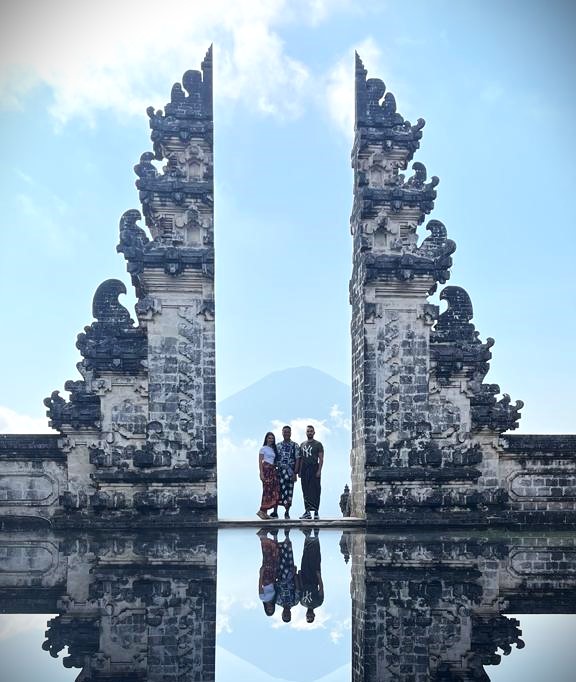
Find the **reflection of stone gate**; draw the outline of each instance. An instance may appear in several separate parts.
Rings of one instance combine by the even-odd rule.
[[[523,648],[521,621],[503,614],[575,613],[576,609],[576,550],[574,537],[536,534],[510,537],[463,537],[453,533],[400,537],[345,532],[340,544],[346,559],[352,556],[352,682],[384,680],[411,681],[490,682],[484,666],[497,664],[516,647]]]
[[[402,536],[359,531],[343,533],[340,545],[346,559],[352,557],[352,682],[384,680],[410,681],[487,681],[485,666],[496,664],[515,647],[522,647],[520,622],[503,614],[576,613],[576,546],[574,537],[541,534],[465,538],[454,533]],[[216,629],[216,530],[197,530],[192,534],[175,530],[159,534],[118,532],[112,537],[98,533],[63,533],[35,530],[18,533],[0,533],[0,555],[4,560],[0,579],[0,601],[3,613],[60,613],[49,621],[43,648],[55,656],[68,646],[63,665],[83,669],[77,680],[99,682],[143,680],[214,680]],[[338,541],[333,533],[320,533],[321,544]],[[254,539],[253,551],[259,552]]]
[[[428,297],[449,278],[455,245],[440,220],[427,222],[428,236],[419,244],[417,229],[435,205],[437,177],[428,178],[423,163],[413,163],[413,175],[406,180],[403,174],[420,144],[424,120],[412,125],[397,112],[395,100],[380,79],[366,79],[366,69],[356,56],[356,120],[352,162],[354,170],[354,201],[351,219],[353,242],[353,271],[349,289],[352,309],[352,490],[349,510],[353,516],[365,516],[369,522],[393,524],[452,523],[542,523],[563,524],[576,522],[576,436],[503,436],[504,431],[517,428],[522,402],[512,403],[506,394],[498,401],[499,386],[484,383],[494,340],[481,341],[472,321],[473,311],[469,296],[461,287],[446,286],[439,295],[448,305],[442,315]]]
[[[49,621],[43,648],[56,658],[66,646],[69,651],[62,661],[65,667],[83,668],[78,680],[87,681],[181,680],[214,681],[216,622],[216,584],[217,542],[216,529],[195,532],[194,537],[164,531],[161,535],[117,533],[113,537],[93,535],[58,536],[37,531],[0,535],[0,554],[4,559],[0,582],[0,595],[3,613],[40,613],[59,612],[58,616]]]
[[[576,436],[502,436],[517,425],[521,403],[512,404],[506,395],[498,401],[499,386],[484,383],[493,341],[481,342],[473,325],[471,300],[463,289],[449,285],[439,295],[449,306],[442,315],[427,297],[449,278],[454,246],[441,221],[428,221],[429,236],[418,245],[417,227],[433,207],[438,179],[427,180],[425,166],[415,162],[411,178],[402,175],[419,146],[424,121],[413,126],[397,113],[395,101],[379,79],[368,79],[359,57],[356,63],[356,133],[352,156],[356,187],[351,221],[354,243],[354,265],[351,283],[353,395],[352,490],[347,513],[378,523],[531,523],[576,524]],[[67,401],[56,391],[45,401],[56,436],[0,436],[0,509],[4,517],[55,520],[62,524],[104,523],[148,526],[168,520],[204,524],[217,520],[214,306],[212,61],[210,48],[200,71],[188,71],[173,88],[165,111],[148,110],[154,152],[144,152],[135,168],[139,195],[150,237],[138,223],[141,213],[130,209],[121,217],[119,251],[124,254],[137,296],[137,327],[117,298],[126,291],[122,281],[107,280],[96,290],[93,303],[94,322],[78,336],[80,380],[66,382]],[[154,163],[164,161],[161,172]]]

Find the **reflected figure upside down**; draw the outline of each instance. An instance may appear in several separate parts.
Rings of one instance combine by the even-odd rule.
[[[306,619],[309,624],[315,621],[315,614],[314,609],[322,605],[324,598],[324,588],[321,573],[321,555],[318,529],[306,529],[302,531],[306,535],[305,539],[303,552],[299,574],[302,592],[300,603],[306,610]]]

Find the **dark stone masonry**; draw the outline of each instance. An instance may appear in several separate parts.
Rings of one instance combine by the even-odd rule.
[[[345,532],[341,541],[341,549],[345,559],[352,562],[352,682],[384,680],[396,680],[404,682],[489,682],[490,678],[484,667],[499,664],[502,657],[524,647],[521,628],[521,614],[574,613],[576,609],[576,552],[574,536],[549,533],[510,534],[488,538],[472,533],[472,538],[455,533],[427,534],[411,532],[410,537],[390,534],[384,536],[367,530],[366,534]],[[519,620],[506,614],[520,615]]]
[[[443,313],[428,298],[449,279],[455,246],[442,222],[434,218],[426,223],[427,237],[419,239],[418,228],[433,209],[439,181],[418,161],[407,178],[404,174],[420,145],[424,120],[412,125],[397,112],[395,99],[380,79],[368,78],[360,58],[356,58],[356,121],[353,151],[354,199],[352,212],[353,270],[349,288],[352,307],[352,487],[340,498],[343,514],[386,526],[465,525],[474,527],[531,525],[576,526],[576,436],[507,435],[518,426],[522,401],[513,401],[495,384],[485,383],[494,340],[482,341],[472,321],[473,309],[469,294],[459,286],[444,286],[439,295],[448,307]],[[120,217],[118,252],[123,254],[137,297],[136,322],[118,300],[126,286],[116,279],[100,284],[93,298],[93,321],[77,338],[79,379],[65,382],[68,400],[56,390],[44,401],[55,436],[0,435],[0,524],[15,525],[142,527],[174,523],[198,525],[217,523],[215,358],[212,53],[209,49],[199,71],[189,71],[175,84],[164,110],[147,109],[153,150],[144,152],[134,168],[142,211],[130,209]]]
[[[408,178],[403,175],[420,145],[424,120],[412,125],[397,112],[395,99],[380,79],[369,78],[358,55],[356,59],[356,119],[352,163],[354,171],[354,200],[351,219],[353,242],[353,268],[349,291],[352,308],[352,487],[348,500],[341,501],[344,513],[366,518],[368,524],[399,525],[548,525],[573,527],[576,522],[576,436],[509,436],[506,432],[517,428],[523,402],[501,394],[499,385],[485,383],[494,339],[481,340],[473,322],[473,305],[467,292],[459,286],[444,286],[439,296],[448,306],[443,314],[428,298],[449,279],[455,245],[440,220],[430,220],[424,225],[429,235],[419,243],[418,230],[434,207],[438,177],[428,178],[425,166],[416,161]]]
[[[82,379],[67,381],[68,401],[55,390],[45,401],[51,426],[59,436],[0,436],[0,504],[4,521],[47,521],[62,525],[122,524],[149,527],[157,523],[211,523],[217,519],[214,303],[212,57],[211,48],[198,71],[188,71],[172,89],[171,100],[162,112],[148,108],[153,152],[145,152],[134,169],[146,230],[139,210],[129,210],[120,218],[118,251],[124,255],[137,295],[137,325],[117,298],[127,290],[122,282],[109,279],[99,286],[93,298],[94,322],[79,333],[76,345],[83,358],[77,366]],[[163,162],[162,171],[152,162]]]

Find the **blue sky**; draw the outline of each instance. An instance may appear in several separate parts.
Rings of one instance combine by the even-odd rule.
[[[2,237],[0,256],[3,332],[0,338],[0,431],[38,431],[44,421],[42,399],[77,375],[75,337],[91,319],[91,298],[100,281],[116,276],[129,284],[122,257],[115,252],[120,214],[139,205],[132,167],[150,146],[146,105],[164,106],[172,86],[187,68],[197,68],[209,43],[215,44],[215,161],[218,399],[225,398],[273,371],[307,364],[349,383],[349,309],[351,173],[353,50],[359,51],[371,76],[381,77],[396,96],[399,111],[411,121],[423,116],[427,122],[417,157],[440,182],[434,217],[443,221],[458,246],[450,283],[466,287],[474,303],[476,326],[482,338],[496,338],[489,380],[525,403],[522,432],[575,432],[572,406],[574,314],[573,239],[576,134],[574,12],[570,2],[467,0],[355,2],[343,0],[250,0],[174,1],[161,6],[148,0],[94,3],[64,0],[41,3],[23,0],[4,7],[0,38]]]

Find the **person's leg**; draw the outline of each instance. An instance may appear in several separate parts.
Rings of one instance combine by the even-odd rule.
[[[310,508],[310,493],[311,481],[312,467],[308,467],[304,466],[301,470],[301,482],[304,501],[305,513],[299,518],[303,519],[307,519],[311,518]]]

